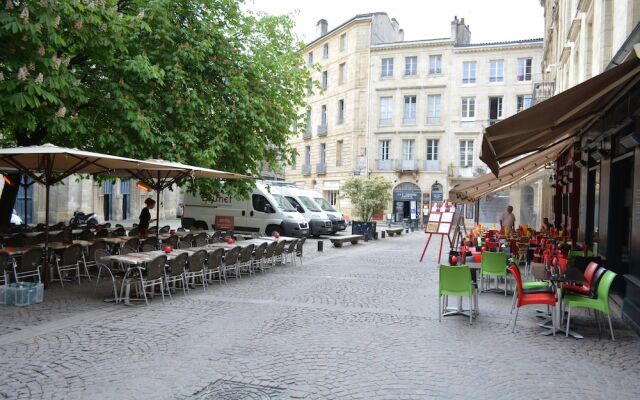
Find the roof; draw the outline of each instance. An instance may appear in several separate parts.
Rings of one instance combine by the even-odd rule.
[[[400,47],[407,46],[407,47],[423,45],[427,44],[442,43],[453,42],[452,38],[436,38],[432,39],[428,39],[414,40],[395,42],[384,43],[376,44],[371,46],[372,49],[383,49],[389,47]]]
[[[315,44],[320,41],[325,40],[329,36],[354,21],[359,20],[366,20],[371,18],[375,15],[383,14],[387,14],[383,12],[374,12],[370,13],[358,14],[329,31],[324,35],[318,37],[305,45],[305,49]]]
[[[538,42],[542,43],[544,38],[533,38],[531,39],[527,39],[507,41],[493,42],[474,43],[466,44],[456,44],[453,46],[459,48],[476,47],[484,47],[503,46],[507,45],[528,44],[537,44]]]

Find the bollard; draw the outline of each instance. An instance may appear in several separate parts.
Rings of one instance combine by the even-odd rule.
[[[385,237],[385,231],[382,231],[381,234],[381,238],[384,239]]]
[[[318,252],[322,252],[323,250],[323,242],[324,241],[320,240],[317,243],[317,250]]]
[[[409,233],[409,228],[407,228],[409,227],[405,228],[405,233]]]
[[[411,228],[411,232],[414,232],[415,230],[415,228],[412,224]]]
[[[374,240],[378,240],[378,233],[377,231],[373,233],[373,238]]]
[[[369,238],[370,232],[366,231],[368,232],[365,232],[364,237],[364,241],[367,242],[369,241]]]

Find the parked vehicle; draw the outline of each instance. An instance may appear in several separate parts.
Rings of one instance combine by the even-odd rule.
[[[321,209],[303,190],[289,186],[272,186],[272,192],[280,194],[286,198],[295,208],[309,222],[310,236],[318,236],[332,233],[332,223],[330,218]]]
[[[77,225],[84,225],[88,224],[93,225],[98,225],[98,220],[94,217],[95,213],[90,213],[86,214],[80,211],[74,211],[74,216],[70,219],[69,224],[70,226]]]
[[[347,226],[347,222],[346,222],[342,213],[338,211],[319,193],[315,191],[309,190],[303,190],[322,210],[330,219],[332,223],[332,233],[339,231],[345,230]]]
[[[198,220],[203,220],[218,229],[252,233],[263,232],[269,236],[276,232],[284,236],[303,237],[309,235],[309,226],[307,220],[281,195],[270,191],[268,187],[261,182],[256,182],[255,187],[249,198],[245,199],[236,198],[230,195],[221,195],[212,202],[207,202],[191,194],[185,194],[182,218],[194,218]]]

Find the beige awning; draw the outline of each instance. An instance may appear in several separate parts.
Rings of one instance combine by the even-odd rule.
[[[457,203],[464,202],[471,202],[489,194],[493,193],[508,187],[543,169],[547,165],[553,162],[561,152],[565,150],[570,144],[562,142],[544,150],[527,156],[514,161],[500,168],[498,178],[492,173],[486,174],[463,183],[451,189],[449,193],[449,200]]]
[[[500,172],[500,165],[521,155],[545,149],[563,141],[567,141],[598,119],[618,100],[640,81],[640,45],[636,44],[631,59],[576,86],[554,96],[487,128],[484,134],[480,159],[485,162],[497,177]]]

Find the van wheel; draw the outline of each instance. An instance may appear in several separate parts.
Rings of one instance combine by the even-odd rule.
[[[282,229],[280,227],[276,226],[268,226],[265,232],[267,236],[272,236],[274,232],[278,232],[278,233],[281,237],[282,233]]]

